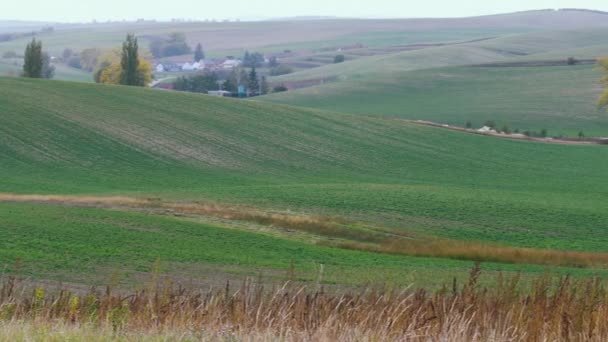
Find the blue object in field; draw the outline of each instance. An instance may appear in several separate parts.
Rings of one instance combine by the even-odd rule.
[[[241,97],[245,97],[246,95],[246,90],[245,86],[240,85],[238,88],[238,96]]]

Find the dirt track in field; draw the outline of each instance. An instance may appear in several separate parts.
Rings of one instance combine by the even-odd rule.
[[[608,145],[608,138],[593,138],[571,139],[549,138],[531,137],[520,134],[508,134],[493,132],[480,132],[474,129],[470,129],[427,121],[421,120],[417,120],[397,119],[395,120],[403,121],[414,124],[427,126],[446,129],[466,133],[480,135],[512,140],[519,140],[552,144],[571,145]]]

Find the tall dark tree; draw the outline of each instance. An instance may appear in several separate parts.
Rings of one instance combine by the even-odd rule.
[[[197,62],[204,59],[205,57],[205,55],[201,44],[200,43],[196,46],[194,54],[194,61]]]
[[[260,86],[259,81],[257,75],[256,68],[252,67],[249,74],[248,79],[248,85],[249,95],[252,96],[258,95],[260,90]]]
[[[260,93],[261,95],[265,95],[269,93],[269,85],[266,76],[262,76],[261,78],[260,87]]]
[[[33,78],[42,78],[43,65],[42,42],[36,40],[34,37],[32,40],[26,47],[24,55],[23,76]]]
[[[121,66],[121,71],[120,84],[134,86],[142,86],[144,85],[138,71],[139,63],[137,38],[132,34],[128,34],[122,47]]]

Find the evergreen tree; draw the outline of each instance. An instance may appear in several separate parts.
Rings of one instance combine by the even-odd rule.
[[[33,78],[42,78],[43,64],[42,43],[34,38],[32,40],[26,47],[24,55],[23,76]]]
[[[266,76],[262,76],[261,79],[260,87],[260,91],[261,95],[265,95],[269,93],[269,84],[268,84]]]
[[[205,56],[201,43],[197,44],[194,55],[194,61],[197,62],[204,59],[205,57]]]
[[[132,34],[128,34],[122,48],[121,67],[120,84],[134,86],[144,86],[144,80],[140,76],[138,70],[139,65],[138,50],[138,45],[137,38]]]
[[[252,67],[248,77],[248,84],[249,96],[254,96],[259,94],[260,87],[259,82],[257,75],[256,68]]]

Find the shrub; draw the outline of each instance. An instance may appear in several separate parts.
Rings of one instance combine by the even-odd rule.
[[[285,85],[281,84],[281,85],[276,86],[273,88],[273,92],[275,93],[284,92],[288,91],[288,89]]]
[[[335,64],[344,62],[345,60],[345,56],[343,55],[336,55],[334,58],[334,62]]]

